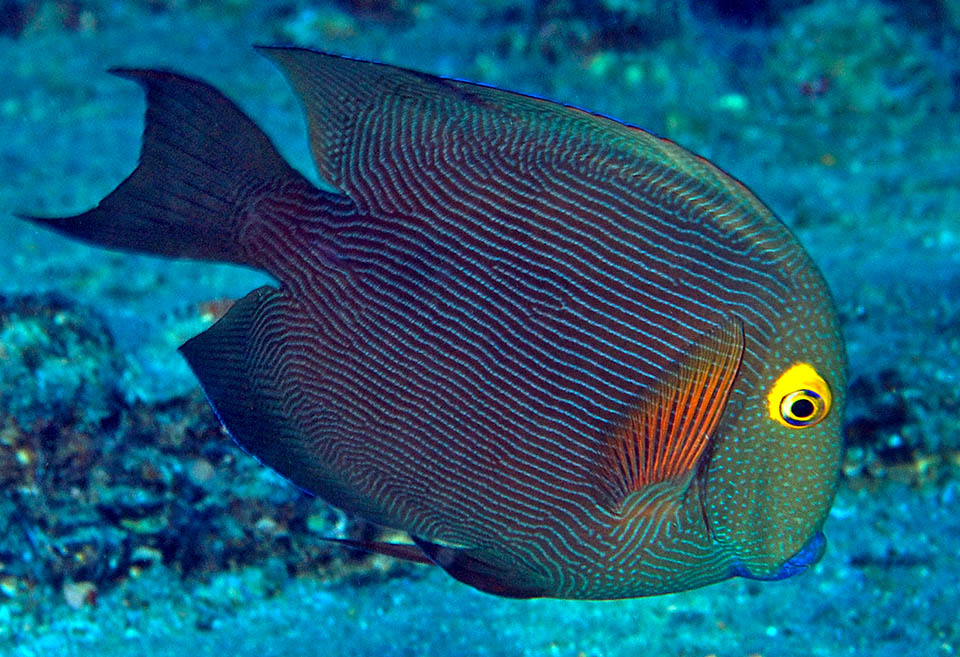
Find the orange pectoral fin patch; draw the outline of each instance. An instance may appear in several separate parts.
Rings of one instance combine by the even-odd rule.
[[[612,435],[602,468],[601,476],[612,494],[614,504],[619,510],[628,497],[652,485],[668,482],[687,482],[694,473],[721,419],[742,362],[744,347],[743,323],[737,318],[730,317],[688,350],[676,365],[631,411],[623,423]]]

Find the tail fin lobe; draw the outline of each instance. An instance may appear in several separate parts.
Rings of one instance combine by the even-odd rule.
[[[140,163],[130,176],[90,211],[71,217],[23,217],[34,223],[100,246],[177,257],[232,262],[254,266],[238,241],[238,226],[252,190],[301,176],[284,161],[266,135],[235,104],[204,82],[166,71],[119,68],[109,72],[139,83],[146,91],[147,107]]]

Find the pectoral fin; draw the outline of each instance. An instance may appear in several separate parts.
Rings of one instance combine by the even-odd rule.
[[[688,350],[670,373],[633,407],[623,422],[612,434],[598,469],[598,479],[610,510],[624,518],[633,518],[638,515],[663,515],[678,504],[696,472],[721,420],[742,361],[744,346],[743,328],[739,319],[730,317]]]

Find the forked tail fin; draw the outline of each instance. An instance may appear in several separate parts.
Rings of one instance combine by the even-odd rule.
[[[294,179],[310,184],[284,161],[266,135],[232,102],[207,83],[169,72],[137,69],[111,69],[113,73],[135,81],[146,90],[147,106],[142,149],[138,166],[131,175],[93,209],[80,215],[65,217],[22,217],[39,225],[100,246],[177,257],[233,262],[257,267],[244,252],[237,235],[253,194]]]

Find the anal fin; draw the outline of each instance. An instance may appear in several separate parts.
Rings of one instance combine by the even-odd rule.
[[[262,462],[307,491],[320,495],[333,504],[352,511],[365,511],[366,502],[356,497],[333,464],[327,462],[318,451],[318,446],[338,431],[338,416],[335,409],[327,408],[315,391],[319,379],[322,384],[323,373],[295,347],[305,338],[299,332],[304,324],[297,301],[279,290],[265,285],[237,301],[217,323],[181,346],[180,350],[199,380],[206,395],[222,423],[236,442]],[[323,339],[311,334],[310,339]]]

